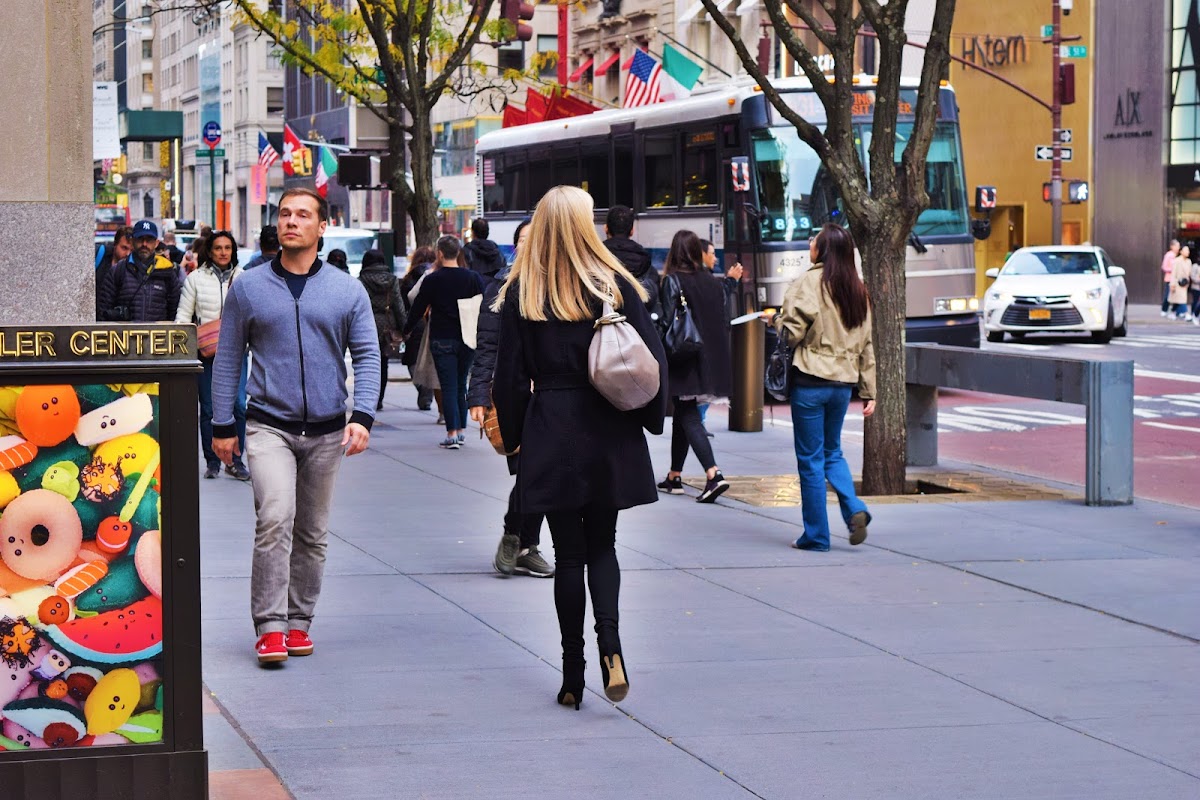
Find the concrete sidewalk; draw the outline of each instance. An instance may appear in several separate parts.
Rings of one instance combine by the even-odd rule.
[[[393,382],[368,453],[345,462],[335,503],[325,586],[313,632],[317,653],[268,672],[255,664],[248,604],[253,512],[250,487],[227,478],[202,482],[204,677],[215,702],[205,719],[215,798],[626,798],[1166,798],[1200,797],[1200,521],[1196,511],[1140,501],[1132,507],[1096,509],[1071,501],[878,504],[866,545],[850,549],[842,532],[828,554],[795,551],[799,508],[751,506],[725,498],[712,507],[678,496],[622,514],[618,529],[623,642],[632,688],[626,701],[614,707],[603,696],[594,644],[588,647],[588,691],[580,712],[555,705],[561,655],[550,580],[499,577],[490,569],[510,482],[502,459],[478,439],[459,452],[439,450],[435,414],[416,411],[411,386]],[[794,475],[790,428],[780,423],[758,434],[729,434],[718,411],[710,418],[718,460],[727,475]],[[666,472],[669,435],[651,439],[657,472]]]

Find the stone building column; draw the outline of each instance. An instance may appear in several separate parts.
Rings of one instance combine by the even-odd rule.
[[[0,243],[0,324],[33,323],[75,324],[94,321],[94,237],[92,137],[92,8],[88,0],[5,0],[5,25],[0,26],[0,49],[7,65],[0,95]]]

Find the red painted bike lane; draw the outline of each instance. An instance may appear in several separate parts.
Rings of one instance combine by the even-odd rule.
[[[1140,410],[1134,425],[1134,483],[1135,497],[1200,508],[1200,416],[1188,416],[1200,412],[1200,384],[1188,381],[1137,377],[1135,381],[1135,406]],[[966,431],[944,430],[939,434],[939,452],[941,457],[1057,481],[1083,485],[1085,480],[1085,427],[1081,424],[1035,426],[1023,431]],[[1086,414],[1082,406],[1052,403],[1016,401],[1004,396],[949,391],[939,398],[939,412],[965,406],[989,405],[1034,413],[1047,412],[1082,417]]]

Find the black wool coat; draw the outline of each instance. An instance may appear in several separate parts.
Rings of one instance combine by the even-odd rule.
[[[591,386],[588,380],[588,350],[593,334],[593,322],[529,321],[520,317],[517,284],[511,286],[500,314],[500,335],[492,392],[504,443],[509,450],[521,446],[517,488],[523,514],[575,510],[588,506],[621,509],[656,502],[658,494],[644,430],[658,435],[663,431],[666,408],[666,360],[661,341],[649,315],[630,284],[618,278],[625,305],[622,312],[659,361],[662,390],[647,406],[628,412],[619,411]],[[602,308],[597,302],[594,313],[599,316]]]
[[[722,281],[705,269],[694,273],[682,272],[674,273],[701,335],[703,350],[697,357],[684,362],[671,364],[669,374],[669,393],[672,398],[701,396],[728,397],[732,394],[732,374],[730,329],[726,307],[725,290]],[[660,331],[665,332],[669,326],[680,301],[677,293],[671,290],[671,282],[664,275],[662,285],[663,318],[660,324]]]

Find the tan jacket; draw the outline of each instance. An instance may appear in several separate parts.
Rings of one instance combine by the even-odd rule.
[[[1172,304],[1186,304],[1188,300],[1188,284],[1180,285],[1180,279],[1187,279],[1190,283],[1190,276],[1192,264],[1189,259],[1179,256],[1174,261],[1168,302]]]
[[[874,399],[876,395],[875,361],[871,336],[872,319],[870,309],[863,324],[851,331],[846,328],[836,307],[821,285],[822,264],[814,265],[790,285],[786,292],[782,308],[776,320],[777,329],[786,328],[794,348],[793,365],[804,373],[828,380],[857,385],[860,397],[865,400]]]

